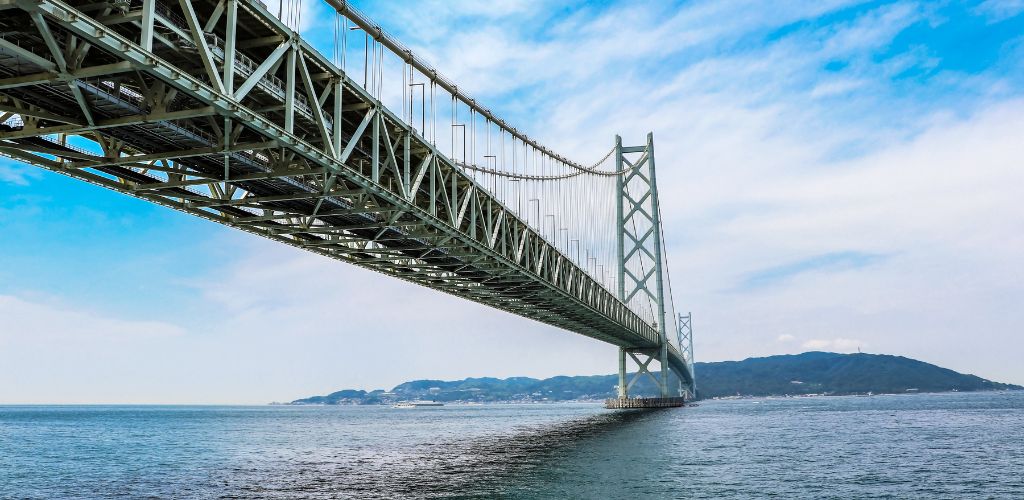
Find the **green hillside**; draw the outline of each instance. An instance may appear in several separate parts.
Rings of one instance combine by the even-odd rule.
[[[820,352],[809,352],[796,355],[783,355],[724,362],[696,363],[696,369],[699,397],[794,395],[813,394],[842,394],[970,391],[1024,389],[1019,386],[995,382],[900,356],[869,354],[843,354]],[[602,399],[615,396],[616,375],[560,376],[541,380],[527,377],[497,378],[469,378],[457,381],[421,380],[406,382],[388,391],[343,390],[331,394],[295,400],[289,404],[384,404],[412,400],[432,400],[448,402],[522,402]],[[642,377],[632,389],[631,396],[656,395],[656,387],[649,377]]]
[[[696,368],[698,385],[702,397],[737,395],[772,395],[826,393],[836,394],[879,393],[902,393],[915,389],[920,392],[973,391],[1008,389],[1021,387],[994,382],[902,356],[871,354],[841,354],[821,352],[809,352],[796,355],[784,355],[714,363],[698,363]]]

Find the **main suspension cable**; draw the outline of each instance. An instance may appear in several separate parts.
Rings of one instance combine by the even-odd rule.
[[[530,174],[523,174],[484,167],[464,162],[455,161],[456,165],[462,168],[482,172],[493,175],[509,178],[546,181],[568,179],[587,173],[602,176],[615,176],[624,173],[634,167],[629,166],[617,171],[608,171],[598,170],[597,167],[606,162],[615,151],[614,147],[600,160],[589,167],[571,164],[563,164],[577,171],[558,175]]]

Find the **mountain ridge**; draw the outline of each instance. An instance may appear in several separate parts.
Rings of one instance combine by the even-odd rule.
[[[746,358],[739,361],[697,362],[695,368],[699,398],[737,396],[789,396],[815,394],[840,395],[850,394],[1005,390],[1020,390],[1024,387],[996,382],[901,356],[862,353],[846,354],[813,351],[805,353]],[[346,389],[326,395],[298,399],[286,404],[386,404],[419,399],[452,402],[525,402],[581,400],[599,400],[615,396],[617,375],[559,376],[542,379],[527,377],[474,377],[453,381],[426,379],[405,382],[388,391],[380,389],[372,391]],[[641,377],[630,391],[631,396],[656,395],[656,388],[650,377]]]

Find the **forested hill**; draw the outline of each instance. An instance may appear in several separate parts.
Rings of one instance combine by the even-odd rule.
[[[699,393],[704,397],[736,395],[773,395],[825,393],[833,394],[886,393],[904,393],[908,391],[930,392],[1023,389],[1019,386],[994,382],[973,375],[965,374],[920,361],[900,356],[872,354],[843,354],[820,352],[809,352],[796,355],[783,355],[732,361],[697,364],[696,369]]]
[[[809,352],[796,355],[783,355],[724,362],[697,363],[695,369],[700,397],[792,395],[815,394],[843,394],[970,391],[1024,389],[1019,386],[998,383],[900,356],[869,354],[843,354],[820,352]],[[384,404],[412,400],[432,400],[452,402],[518,402],[599,399],[614,397],[617,375],[561,376],[541,380],[527,377],[498,378],[470,378],[456,381],[420,380],[403,383],[389,391],[342,390],[325,396],[316,396],[294,401],[289,404]],[[655,388],[649,377],[644,377],[631,389],[631,395],[655,395]]]

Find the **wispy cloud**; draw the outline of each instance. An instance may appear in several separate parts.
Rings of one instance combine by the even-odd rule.
[[[22,186],[28,185],[31,180],[40,178],[40,172],[32,167],[17,163],[4,157],[0,157],[0,182],[4,182]]]
[[[1004,21],[1012,18],[1024,13],[1024,0],[985,0],[976,6],[973,10],[976,13],[985,16],[989,23],[994,23]]]
[[[21,336],[37,338],[44,337],[60,342],[84,343],[107,340],[122,340],[180,335],[186,333],[181,327],[163,322],[144,320],[131,320],[105,316],[91,310],[78,308],[68,304],[57,298],[29,300],[14,295],[0,295],[0,338],[9,342]]]
[[[833,339],[813,339],[803,343],[801,347],[811,350],[820,350],[840,352],[851,352],[862,348],[867,345],[860,340],[845,338],[837,338]]]
[[[886,257],[882,255],[855,251],[844,251],[823,254],[753,272],[747,275],[740,285],[740,289],[753,289],[768,286],[782,282],[804,274],[844,271],[859,269],[877,263]]]

